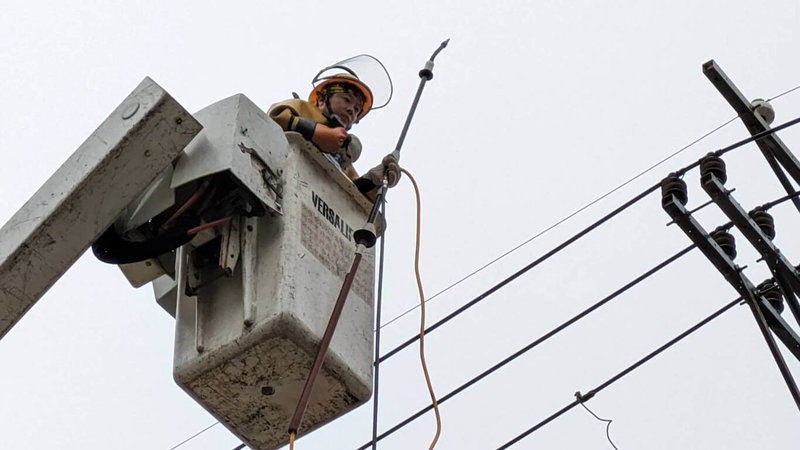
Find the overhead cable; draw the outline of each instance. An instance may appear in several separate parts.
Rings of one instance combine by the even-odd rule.
[[[448,400],[530,350],[549,339],[595,310],[668,265],[696,247],[692,244],[641,275],[611,294],[586,309],[508,357],[437,400],[439,405]],[[363,450],[397,431],[433,409],[433,405],[429,405],[383,433],[358,449]],[[760,207],[766,210],[778,205],[800,194],[788,195],[764,204]],[[733,226],[732,222],[728,222],[717,228],[727,229]]]
[[[425,300],[426,303],[463,282],[519,249],[565,222],[580,213],[611,195],[667,161],[671,159],[732,122],[739,116],[735,116],[730,119],[652,165],[637,174],[609,191],[593,200],[539,232],[488,262],[444,288]],[[417,304],[383,324],[379,328],[383,328],[396,321],[413,311],[421,306]]]
[[[536,234],[452,283],[425,300],[427,302],[458,285],[524,246],[590,207],[669,160],[686,150],[737,119],[739,116],[737,115],[718,126],[681,148],[647,168],[633,177],[599,197],[595,199]],[[379,324],[381,328],[385,327],[403,317],[420,306],[416,305],[407,310],[381,325]],[[800,89],[800,85],[767,99],[766,101],[769,102]]]
[[[781,93],[777,95],[767,99],[766,101],[769,102],[799,89],[800,89],[800,85],[797,86]]]
[[[677,343],[731,308],[741,301],[743,297],[739,297],[726,305],[652,352],[590,391],[579,399],[573,401],[550,416],[527,430],[498,448],[498,450],[503,450],[518,442],[529,435],[576,406],[591,399],[595,395],[604,389],[633,371],[668,348]]]
[[[579,239],[639,201],[660,187],[660,182],[651,186],[600,219],[582,230],[532,262],[493,286],[475,298],[427,328],[424,334],[428,334],[480,302],[528,271],[562,250]],[[799,117],[785,123],[746,138],[713,152],[716,156],[720,156],[749,143],[753,142],[791,126],[800,123]],[[396,347],[380,358],[379,362],[383,362],[419,339],[419,335],[415,335]],[[676,171],[677,175],[682,175],[698,166],[701,162],[697,161]]]
[[[696,247],[692,244],[652,268],[606,297],[581,312],[498,363],[442,397],[438,399],[438,404],[442,404],[476,383],[549,339],[597,309],[670,264]],[[358,450],[363,450],[370,447],[375,442],[379,441],[395,432],[434,408],[429,405],[383,433],[373,440],[361,446]]]
[[[169,449],[170,450],[174,450],[185,444],[211,428],[219,424],[219,422],[218,421],[203,429],[179,443]]]

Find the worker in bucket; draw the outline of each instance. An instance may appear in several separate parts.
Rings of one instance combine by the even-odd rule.
[[[380,61],[369,55],[359,55],[327,67],[320,71],[312,82],[313,87],[307,101],[295,98],[272,105],[268,114],[286,131],[297,132],[314,144],[350,178],[362,193],[374,201],[378,186],[382,186],[384,175],[389,187],[394,187],[401,178],[397,155],[390,154],[383,158],[382,163],[359,176],[352,164],[359,158],[362,149],[360,140],[348,131],[370,111],[386,106],[391,98],[392,86],[388,73]],[[365,81],[370,76],[382,92],[374,92]],[[387,98],[376,106],[376,94]],[[388,86],[388,96],[384,94]]]

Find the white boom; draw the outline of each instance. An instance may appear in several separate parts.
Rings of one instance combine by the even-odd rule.
[[[203,127],[164,90],[149,78],[145,78],[14,216],[0,230],[0,338],[2,338],[114,220],[127,205],[174,159]]]

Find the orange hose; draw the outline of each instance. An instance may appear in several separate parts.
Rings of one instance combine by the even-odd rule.
[[[415,191],[416,201],[416,226],[415,259],[414,266],[420,301],[420,329],[419,352],[422,367],[435,415],[436,421],[436,432],[428,450],[433,450],[441,434],[442,427],[440,414],[438,406],[438,402],[435,395],[425,359],[424,346],[425,314],[425,298],[420,274],[419,265],[421,225],[421,202],[419,188],[413,176],[406,170],[401,168],[401,172],[405,174],[411,182]]]
[[[211,228],[222,223],[224,223],[231,220],[232,216],[230,216],[215,220],[211,222],[206,223],[190,229],[187,232],[188,235],[196,234],[206,229]]]
[[[205,179],[200,186],[179,209],[175,211],[172,215],[160,228],[163,231],[167,229],[172,222],[189,209],[201,196],[205,191],[210,183],[210,179]]]

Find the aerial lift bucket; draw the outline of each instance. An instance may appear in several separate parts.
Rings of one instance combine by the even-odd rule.
[[[205,129],[186,149],[172,176],[172,188],[225,171],[260,200],[267,214],[234,217],[209,237],[200,236],[177,251],[174,275],[156,278],[154,286],[159,303],[176,317],[174,377],[179,386],[253,449],[273,449],[287,443],[286,431],[356,247],[352,233],[364,224],[372,206],[331,159],[296,133],[285,133],[263,111],[241,94],[212,105],[194,115]],[[371,397],[373,332],[374,248],[366,250],[302,424],[304,432],[313,430],[367,401]]]

